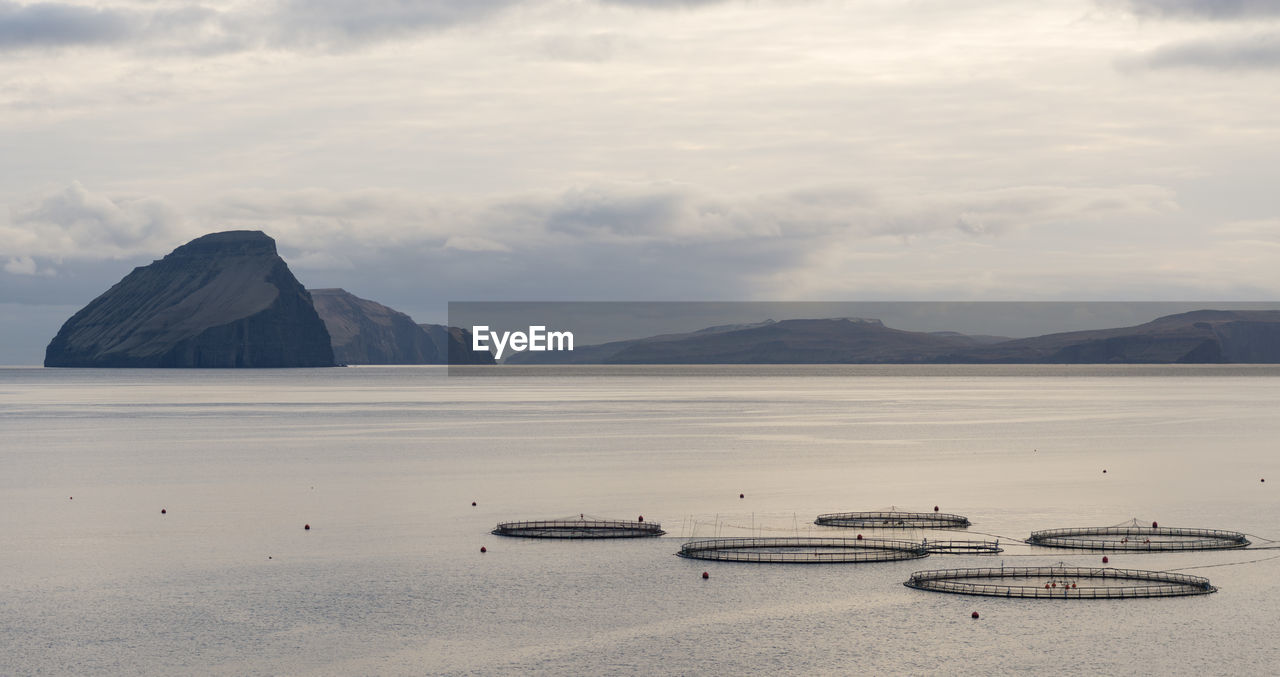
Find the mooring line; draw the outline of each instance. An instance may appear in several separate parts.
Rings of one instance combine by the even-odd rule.
[[[1164,570],[1168,572],[1173,572],[1209,568],[1223,567],[1262,562],[1276,559],[1280,559],[1280,555],[1274,555],[1269,557],[1246,561],[1225,563],[1178,568]]]

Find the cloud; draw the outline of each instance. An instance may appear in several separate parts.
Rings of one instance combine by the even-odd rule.
[[[105,9],[60,3],[37,3],[28,5],[5,1],[0,3],[0,49],[46,46],[87,45],[118,43],[134,37],[137,33],[140,16],[128,11],[116,9]]]
[[[246,228],[268,232],[303,284],[312,287],[342,286],[417,316],[434,312],[431,304],[450,299],[686,300],[767,298],[794,299],[953,296],[1010,288],[1007,279],[989,272],[1005,257],[1026,265],[1042,256],[1040,241],[1070,241],[1081,228],[1120,232],[1143,220],[1162,221],[1179,209],[1172,191],[1158,186],[1024,186],[998,190],[894,196],[846,184],[754,195],[720,194],[687,184],[596,184],[557,192],[460,198],[427,196],[413,190],[237,192],[176,209],[160,198],[107,196],[75,184],[36,199],[0,230],[12,280],[27,279],[33,264],[58,257],[61,274],[39,286],[4,283],[0,302],[84,303],[136,266],[206,232]],[[1045,262],[1007,274],[1020,280],[1040,274]]]
[[[144,11],[121,7],[94,7],[68,3],[48,2],[21,4],[6,0],[0,0],[0,51],[30,48],[46,48],[124,44],[140,40],[152,40],[166,37],[189,38],[218,18],[218,12],[201,6],[192,6],[175,10],[161,8]]]
[[[614,33],[598,32],[585,35],[564,34],[546,38],[540,44],[540,52],[553,60],[584,63],[600,63],[611,60],[621,50],[635,47],[632,42]]]
[[[37,263],[29,256],[24,255],[18,257],[10,258],[3,267],[4,271],[16,275],[35,275],[37,271]]]
[[[286,49],[324,49],[370,43],[437,30],[482,19],[519,2],[514,0],[365,0],[356,4],[339,0],[290,0],[242,5],[243,9],[227,10],[201,4],[176,9],[114,5],[92,7],[62,2],[43,2],[28,4],[0,0],[0,51],[28,48],[107,45],[172,47],[195,53],[213,53],[261,48]]]
[[[461,235],[448,237],[443,248],[466,252],[507,252],[511,251],[510,247],[501,243],[482,237]]]
[[[621,6],[644,9],[695,8],[723,3],[728,0],[598,0],[600,4]]]
[[[204,55],[264,49],[301,50],[344,50],[484,21],[518,5],[547,5],[551,0],[333,0],[279,0],[256,3],[242,3],[227,10],[208,4],[189,4],[179,9],[117,3],[89,6],[64,2],[17,3],[11,0],[0,0],[0,52],[26,49],[83,46],[151,47]],[[606,36],[549,43],[548,52],[557,58],[587,61],[605,59],[615,46]],[[600,4],[652,9],[689,9],[720,3],[726,0],[594,0]]]
[[[187,232],[178,211],[165,201],[150,197],[110,196],[89,191],[76,181],[63,189],[36,199],[30,204],[15,211],[10,223],[0,225],[0,238],[9,254],[58,258],[106,259],[143,253],[153,253],[164,247],[164,243]]]
[[[1271,32],[1238,37],[1223,37],[1169,44],[1121,62],[1124,67],[1138,66],[1153,69],[1188,68],[1231,71],[1242,70],[1265,70],[1280,67],[1280,33]]]
[[[1118,0],[1104,0],[1104,4],[1113,5],[1117,4],[1136,15],[1163,18],[1183,18],[1217,20],[1233,20],[1259,18],[1280,17],[1280,4],[1272,0]]]
[[[360,254],[410,249],[500,254],[535,251],[642,247],[777,247],[782,240],[800,247],[821,247],[822,241],[914,237],[953,231],[976,237],[998,236],[1012,230],[1166,214],[1179,209],[1173,191],[1155,185],[1091,186],[1030,185],[991,190],[896,196],[879,195],[860,186],[839,185],[745,196],[716,193],[681,184],[596,184],[555,192],[459,198],[424,195],[412,190],[361,190],[344,192],[313,190],[232,192],[180,210],[161,197],[109,196],[75,184],[28,201],[1,230],[9,257],[36,256],[102,260],[126,255],[162,253],[203,232],[244,228],[268,230],[285,247],[288,243],[309,267],[350,265]]]

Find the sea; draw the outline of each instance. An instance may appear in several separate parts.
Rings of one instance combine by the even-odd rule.
[[[1280,667],[1280,368],[1273,366],[1039,366],[553,367],[463,375],[437,367],[358,367],[309,370],[103,370],[6,368],[0,374],[0,675],[1276,675]],[[1033,530],[1135,523],[1222,529],[1247,533],[1254,545],[1242,550],[1109,554],[1110,566],[1208,576],[1217,593],[1188,597],[1114,600],[1006,599],[921,591],[903,585],[914,570],[1049,565],[1101,566],[1102,553],[1033,547],[1022,542]],[[688,560],[675,555],[688,539],[736,536],[854,536],[853,531],[814,525],[821,513],[884,510],[932,512],[934,507],[972,520],[964,531],[865,530],[867,537],[999,540],[1001,554],[936,554],[917,560],[847,564],[763,564]],[[500,522],[581,517],[660,522],[665,537],[601,541],[510,538],[490,533]]]

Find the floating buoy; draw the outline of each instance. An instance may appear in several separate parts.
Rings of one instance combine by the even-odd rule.
[[[1102,563],[1106,564],[1109,563],[1109,557],[1105,556],[1103,556],[1102,559]]]
[[[472,501],[470,505],[474,507],[478,505],[477,504],[475,501]]]
[[[73,500],[74,498],[75,497],[71,496],[70,495],[69,500]],[[1265,481],[1264,479],[1263,481]]]
[[[1158,528],[1158,522],[1154,521],[1152,523],[1152,528]]]
[[[1103,474],[1106,474],[1108,470],[1104,469],[1102,471]]]
[[[1265,483],[1265,478],[1261,478],[1263,479],[1260,479],[1260,482]]]
[[[979,612],[975,611],[973,611],[971,615],[971,618],[975,619],[979,619]]]
[[[709,579],[709,572],[705,571],[703,572],[702,573],[702,578],[705,579]]]
[[[273,559],[272,556],[268,556],[268,559],[271,560]]]
[[[741,493],[740,492],[739,498],[741,499],[745,498],[745,494]]]
[[[1056,588],[1056,582],[1055,582],[1051,584],[1052,589],[1053,588]]]
[[[161,514],[167,514],[167,510],[163,508],[162,507]]]
[[[1072,583],[1070,587],[1073,589],[1075,589],[1077,587],[1075,583]]]
[[[482,553],[486,553],[487,552],[487,548],[484,546],[483,545],[480,549],[481,554]]]
[[[939,512],[939,506],[935,505],[933,509],[935,513],[936,512]]]
[[[1044,589],[1049,589],[1050,587],[1050,586],[1047,582],[1044,587],[1046,588]]]
[[[309,523],[304,525],[304,530],[310,530],[311,528],[309,524]]]
[[[858,533],[856,539],[859,540],[863,540],[863,535]]]
[[[643,515],[639,515],[637,521],[639,522],[643,522],[644,520],[644,519]]]

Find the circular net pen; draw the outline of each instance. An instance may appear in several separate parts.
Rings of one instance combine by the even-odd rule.
[[[587,539],[655,537],[665,534],[658,523],[634,521],[588,519],[559,519],[553,520],[507,522],[498,524],[492,533],[497,535],[530,538]]]
[[[926,513],[888,511],[880,512],[850,512],[823,514],[816,517],[815,524],[825,526],[842,527],[899,529],[906,528],[960,529],[970,526],[970,521],[964,516],[940,512]]]
[[[973,540],[955,540],[933,541],[925,540],[922,545],[932,554],[996,554],[1004,551],[997,541]]]
[[[684,544],[677,555],[686,558],[721,561],[763,563],[855,563],[905,560],[926,557],[929,553],[921,543],[900,540],[802,537],[755,537],[751,538],[721,538],[691,541]]]
[[[1130,526],[1102,527],[1070,528],[1036,531],[1024,542],[1029,544],[1048,547],[1106,551],[1182,551],[1229,549],[1246,547],[1251,544],[1243,533],[1211,529]]]
[[[1121,569],[1059,566],[979,568],[919,571],[914,573],[903,585],[916,589],[957,594],[1013,598],[1090,599],[1131,599],[1209,594],[1217,591],[1206,578],[1167,572]]]

